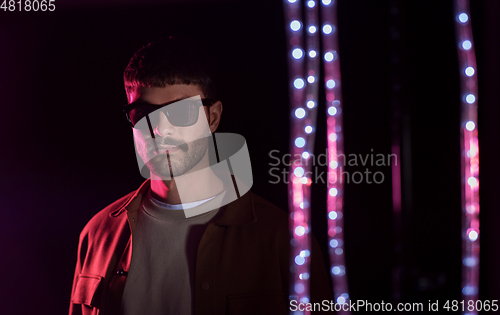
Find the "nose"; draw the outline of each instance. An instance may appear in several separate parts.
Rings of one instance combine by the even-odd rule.
[[[175,127],[171,124],[170,123],[164,112],[159,112],[159,117],[158,124],[154,130],[154,133],[160,137],[164,137],[173,133]]]

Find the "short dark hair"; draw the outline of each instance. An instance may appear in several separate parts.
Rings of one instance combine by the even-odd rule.
[[[128,96],[132,89],[138,87],[163,87],[167,85],[182,84],[191,84],[198,85],[206,98],[215,99],[216,97],[215,84],[214,80],[216,67],[210,53],[206,47],[185,38],[180,38],[170,36],[152,42],[138,50],[130,60],[124,72],[124,83],[126,92]]]

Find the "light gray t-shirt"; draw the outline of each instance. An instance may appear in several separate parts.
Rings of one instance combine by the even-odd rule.
[[[194,280],[196,254],[199,243],[208,223],[215,219],[219,211],[218,207],[212,211],[186,218],[185,210],[171,210],[177,208],[162,203],[152,198],[149,192],[144,198],[138,214],[132,242],[132,254],[131,265],[124,290],[122,302],[122,315],[144,315],[193,314],[194,298]],[[225,191],[213,198],[206,199],[206,204],[224,197]]]

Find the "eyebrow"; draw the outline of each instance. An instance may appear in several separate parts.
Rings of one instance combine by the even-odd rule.
[[[171,101],[160,104],[154,104],[149,102],[145,100],[140,97],[135,101],[132,103],[141,102],[146,103],[150,105],[157,106],[166,105],[164,104],[172,103],[183,100],[189,98],[193,97],[195,96],[190,96],[183,94],[185,95],[180,95],[179,97],[175,98]],[[200,96],[201,98],[201,95]]]
[[[183,100],[184,99],[193,97],[194,96],[183,95],[179,96],[181,97],[175,98],[175,101]]]

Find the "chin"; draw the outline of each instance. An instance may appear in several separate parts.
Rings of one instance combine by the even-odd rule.
[[[153,161],[155,162],[151,162],[147,165],[150,171],[155,175],[163,179],[171,179],[170,170],[167,162],[163,163],[154,163],[159,161]],[[174,178],[182,175],[186,173],[186,169],[181,166],[175,165],[171,165],[172,173],[172,175]]]
[[[163,169],[153,168],[149,166],[147,167],[149,168],[151,173],[160,178],[164,180],[168,180],[172,179],[170,175],[170,173],[168,169]],[[175,178],[175,173],[174,176]]]

